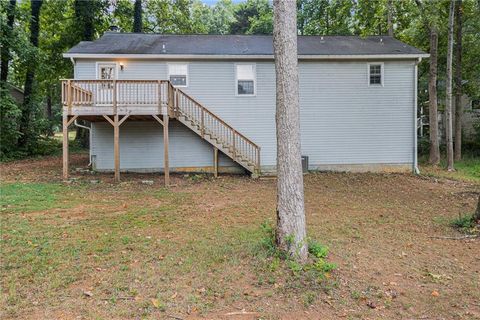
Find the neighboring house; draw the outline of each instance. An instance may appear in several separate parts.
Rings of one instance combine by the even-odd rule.
[[[255,174],[273,172],[276,166],[275,90],[275,69],[271,36],[251,35],[169,35],[108,32],[96,41],[80,43],[63,55],[74,63],[75,79],[63,82],[64,125],[73,115],[91,121],[91,156],[95,170],[112,170],[133,171],[163,171],[165,164],[174,171],[239,171],[243,168]],[[416,169],[417,64],[428,54],[388,36],[361,37],[353,36],[298,36],[298,45],[302,155],[309,157],[309,170],[370,171],[403,171]],[[169,121],[166,131],[157,123]],[[116,140],[120,151],[114,152]]]
[[[9,83],[7,83],[7,87],[9,90],[10,94],[13,98],[18,104],[22,104],[24,101],[24,94],[23,90]]]

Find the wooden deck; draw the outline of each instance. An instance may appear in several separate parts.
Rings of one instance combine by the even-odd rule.
[[[63,157],[64,161],[63,172],[64,179],[68,179],[68,141],[67,137],[68,127],[77,119],[84,119],[88,121],[107,121],[114,127],[114,164],[115,180],[120,182],[120,166],[119,133],[120,127],[126,120],[155,120],[164,127],[164,158],[165,185],[169,184],[168,151],[168,124],[170,119],[175,119],[179,121],[212,145],[215,159],[214,168],[218,169],[218,149],[256,176],[260,173],[260,147],[180,89],[176,88],[167,80],[62,80],[63,126],[64,140]]]

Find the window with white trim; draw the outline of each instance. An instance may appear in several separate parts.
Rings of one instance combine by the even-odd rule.
[[[369,78],[368,76],[369,85],[376,86],[382,86],[383,84],[383,64],[379,63],[370,63],[372,64],[368,64],[368,66]]]
[[[168,67],[169,79],[173,86],[184,87],[188,86],[188,65],[186,64],[169,64]]]
[[[236,64],[236,75],[237,95],[255,95],[255,64]]]

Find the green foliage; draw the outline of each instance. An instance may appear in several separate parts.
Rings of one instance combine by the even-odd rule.
[[[322,259],[326,257],[328,253],[328,248],[322,245],[315,241],[311,240],[308,244],[308,250],[310,254],[317,258]]]
[[[256,253],[257,255],[261,255],[270,260],[268,268],[273,271],[277,270],[283,261],[288,269],[296,276],[301,276],[307,273],[313,272],[314,276],[321,279],[328,273],[332,271],[336,268],[336,265],[325,260],[328,254],[328,248],[322,245],[316,241],[311,239],[308,242],[309,261],[305,264],[301,264],[294,260],[288,255],[276,246],[275,237],[275,230],[268,222],[264,222],[261,226],[261,231],[263,236],[260,240]],[[287,242],[289,241],[293,242],[293,237],[287,237]]]
[[[21,115],[21,111],[17,104],[11,96],[8,89],[0,88],[0,158],[1,160],[18,157],[18,153],[16,149],[17,141],[20,135],[17,124]]]
[[[456,218],[454,219],[450,222],[450,226],[460,231],[465,233],[472,234],[476,232],[479,232],[480,230],[477,229],[477,225],[475,221],[474,216],[473,214],[467,214],[465,215],[460,215]]]
[[[230,26],[230,33],[235,34],[271,34],[273,31],[273,10],[268,0],[247,0],[247,1],[239,3],[234,12],[235,19]]]

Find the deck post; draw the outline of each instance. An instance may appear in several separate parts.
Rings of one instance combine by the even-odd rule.
[[[113,81],[112,100],[113,110],[114,114],[118,114],[117,101],[117,84],[115,78]],[[118,118],[117,119],[118,121]]]
[[[114,117],[114,169],[114,178],[115,182],[120,182],[120,160],[119,141],[119,130],[120,126],[119,122],[119,118],[118,114],[115,114]]]
[[[63,112],[63,179],[66,180],[68,179],[69,165],[69,154],[68,149],[69,149],[68,128],[68,115],[64,109]]]
[[[213,155],[214,167],[214,177],[217,178],[218,176],[218,149],[217,147],[213,147],[213,151],[214,151]]]
[[[174,88],[173,86],[169,81],[168,86],[168,95],[167,112],[167,116],[173,115],[174,103]]]
[[[163,127],[164,147],[164,172],[165,186],[169,186],[170,181],[169,176],[169,153],[168,155],[169,149],[169,117],[168,113],[163,115]]]
[[[71,82],[71,80],[68,80],[67,83],[67,98],[68,114],[70,114],[72,109],[72,108],[73,90]]]
[[[233,129],[232,140],[233,150],[232,154],[233,152],[233,157],[232,157],[235,162],[236,160],[236,130]]]
[[[162,113],[162,97],[161,92],[162,88],[162,84],[161,80],[158,80],[158,98],[157,96],[158,100],[158,112],[159,114]]]

